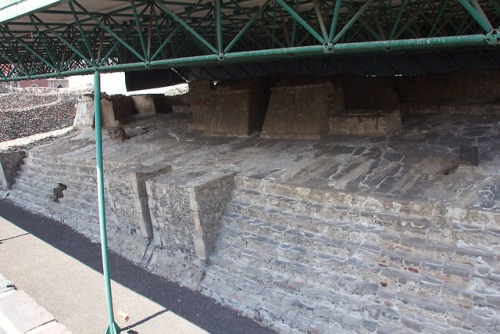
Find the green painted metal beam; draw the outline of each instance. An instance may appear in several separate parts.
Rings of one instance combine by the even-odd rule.
[[[66,2],[69,0],[22,0],[20,1],[10,1],[7,7],[0,8],[0,23],[7,22],[19,17],[28,15],[32,13],[38,12],[46,8],[56,5],[60,3]]]
[[[102,132],[101,92],[100,77],[99,70],[94,72],[94,98],[95,120],[96,159],[97,180],[98,190],[98,200],[101,242],[101,250],[105,291],[108,320],[108,326],[106,330],[106,334],[117,334],[121,332],[121,330],[115,322],[114,317],[111,286],[108,257],[107,232],[105,208],[104,185],[103,155]]]

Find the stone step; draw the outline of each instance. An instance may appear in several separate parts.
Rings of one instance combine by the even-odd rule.
[[[92,220],[99,221],[99,210],[97,201],[94,203],[83,202],[76,199],[64,197],[59,199],[59,203],[65,210],[69,210],[74,213],[88,217]],[[112,217],[113,213],[108,204],[105,207],[107,217]]]
[[[332,202],[327,205],[318,203],[305,199],[276,196],[263,194],[253,190],[237,189],[234,193],[233,200],[242,203],[251,203],[262,207],[268,210],[272,210],[283,213],[306,216],[312,218],[324,220],[338,220],[350,222],[358,221],[362,219],[367,221],[371,221],[376,213],[349,209],[348,207],[343,207],[335,206]]]
[[[235,176],[236,187],[235,196],[244,196],[248,197],[263,196],[266,198],[259,200],[268,202],[268,205],[282,205],[284,210],[292,203],[292,207],[297,204],[300,206],[294,210],[307,210],[307,206],[311,208],[310,214],[321,214],[321,210],[330,210],[351,212],[360,216],[368,216],[376,214],[383,214],[389,217],[397,216],[400,220],[405,219],[430,221],[432,222],[442,218],[446,211],[446,207],[440,203],[432,202],[416,202],[398,201],[394,199],[386,198],[376,198],[358,194],[344,193],[331,188],[321,188],[315,189],[291,185],[268,180],[242,176]],[[253,198],[250,202],[254,202]]]
[[[63,191],[63,197],[59,200],[64,199],[72,200],[91,206],[96,206],[98,205],[98,201],[97,190],[93,192],[79,192],[72,189],[74,188],[68,187],[67,189]]]
[[[77,183],[83,185],[91,185],[96,184],[96,177],[83,174],[79,174],[74,171],[64,171],[49,169],[44,169],[38,166],[24,166],[19,174],[18,178],[21,177],[38,180],[47,180],[52,183],[62,183],[64,184],[72,182]]]

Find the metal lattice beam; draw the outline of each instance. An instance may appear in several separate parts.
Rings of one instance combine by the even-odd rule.
[[[42,5],[29,8],[21,1],[26,10],[24,15],[14,16],[11,7],[0,9],[0,55],[2,68],[11,63],[16,70],[3,71],[2,81],[75,74],[92,73],[96,69],[105,72],[163,67],[210,66],[220,64],[283,60],[299,57],[332,57],[348,54],[407,52],[474,48],[479,49],[491,49],[500,47],[500,6],[497,0],[404,0],[400,1],[380,0],[357,1],[353,0],[187,0],[173,1],[151,0],[89,0],[55,1],[44,0]]]

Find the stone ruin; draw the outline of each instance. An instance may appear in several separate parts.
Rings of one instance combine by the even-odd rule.
[[[430,77],[395,78],[342,76],[328,79],[293,78],[213,84],[201,81],[192,85],[190,93],[181,97],[106,97],[103,101],[103,120],[106,127],[122,126],[129,140],[118,142],[104,138],[106,203],[111,249],[162,276],[199,291],[282,333],[376,332],[499,332],[500,270],[499,264],[500,198],[498,127],[500,92],[500,74],[471,72]],[[81,130],[49,145],[36,147],[25,153],[0,154],[2,191],[19,203],[60,219],[93,240],[99,240],[93,137],[93,100],[89,95],[80,101],[76,125]],[[58,188],[57,202],[50,199]],[[452,90],[444,82],[454,82]]]

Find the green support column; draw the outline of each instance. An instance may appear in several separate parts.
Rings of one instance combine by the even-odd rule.
[[[108,318],[109,323],[105,334],[117,334],[121,332],[121,330],[115,322],[114,317],[112,298],[111,285],[108,260],[107,235],[104,196],[103,158],[102,149],[102,128],[101,105],[100,71],[95,71],[94,76],[94,97],[95,119],[96,158],[98,192],[99,215],[100,225],[103,270]]]

